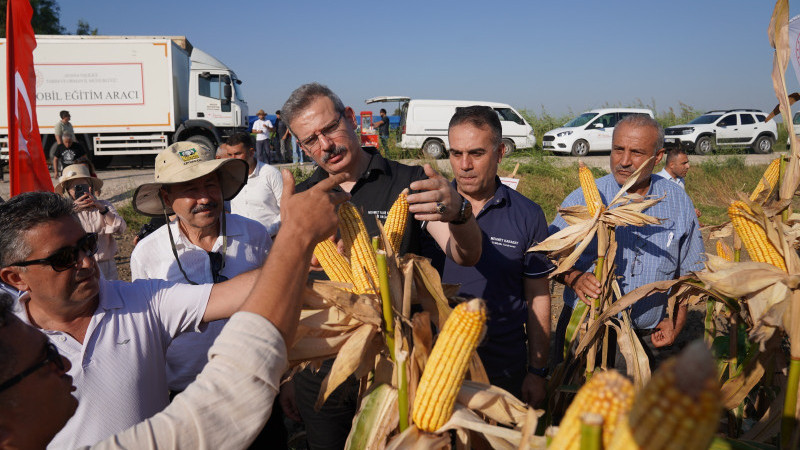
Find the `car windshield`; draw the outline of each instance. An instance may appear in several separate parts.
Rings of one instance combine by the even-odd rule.
[[[584,113],[565,124],[564,127],[578,127],[586,124],[592,119],[597,116],[597,113],[589,112]]]
[[[719,114],[707,114],[699,117],[689,122],[689,124],[708,124],[712,123],[721,117],[721,115]]]
[[[793,124],[798,125],[800,124],[800,112],[795,114],[793,120]]]

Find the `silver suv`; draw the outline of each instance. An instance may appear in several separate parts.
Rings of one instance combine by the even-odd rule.
[[[711,153],[714,147],[751,147],[754,152],[763,154],[770,153],[777,138],[777,126],[774,120],[766,121],[767,115],[760,110],[752,109],[734,109],[730,110],[718,110],[710,111],[693,120],[687,124],[669,127],[665,129],[665,145],[680,145],[689,150],[693,150],[697,154],[703,155]]]

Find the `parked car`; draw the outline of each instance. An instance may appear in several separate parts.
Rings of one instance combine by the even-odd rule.
[[[754,152],[764,154],[772,152],[773,146],[777,138],[777,126],[774,120],[766,121],[767,116],[764,112],[754,109],[733,109],[729,110],[711,110],[686,124],[669,127],[665,129],[665,144],[681,145],[688,151],[693,150],[696,154],[703,155],[711,153],[714,147],[751,147]]]
[[[533,129],[514,108],[507,104],[501,103],[481,101],[425,100],[399,96],[384,96],[367,99],[366,104],[385,102],[400,102],[401,118],[400,117],[399,147],[406,149],[416,149],[421,148],[424,154],[433,158],[445,157],[449,142],[447,133],[449,122],[458,107],[481,105],[492,107],[497,113],[500,119],[502,128],[502,139],[505,146],[505,155],[511,154],[516,148],[532,148],[536,141]]]
[[[653,112],[648,109],[620,108],[603,108],[585,112],[571,120],[563,126],[547,132],[543,137],[543,149],[558,153],[570,153],[575,156],[584,156],[591,151],[610,151],[613,131],[616,123],[624,117],[631,114],[646,114],[654,118]]]

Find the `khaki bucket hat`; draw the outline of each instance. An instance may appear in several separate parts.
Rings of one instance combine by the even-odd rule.
[[[62,175],[59,179],[59,183],[54,188],[55,193],[62,195],[64,194],[65,186],[66,182],[75,179],[81,179],[83,178],[88,179],[92,189],[96,193],[103,187],[103,181],[98,178],[92,176],[87,165],[83,164],[74,164],[66,167],[62,170]]]
[[[266,112],[262,109],[260,109],[256,114],[256,116],[262,115],[266,116]]]
[[[219,170],[223,200],[229,200],[237,195],[247,181],[248,165],[244,160],[234,159],[215,159],[214,153],[206,146],[192,142],[185,141],[174,143],[157,155],[155,163],[155,182],[139,186],[134,193],[132,202],[134,210],[141,214],[153,217],[165,214],[174,214],[170,205],[163,205],[159,193],[162,186],[176,184],[194,180]]]

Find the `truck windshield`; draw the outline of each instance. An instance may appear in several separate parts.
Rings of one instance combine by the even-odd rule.
[[[722,115],[718,114],[706,114],[708,115],[703,115],[689,122],[689,124],[709,124],[715,122]]]
[[[597,116],[597,113],[589,112],[584,113],[565,124],[564,127],[578,127],[586,124],[593,118]]]
[[[235,92],[235,96],[238,101],[244,103],[246,103],[245,97],[243,91],[243,84],[240,80],[236,79],[233,79],[234,82],[232,84]]]

